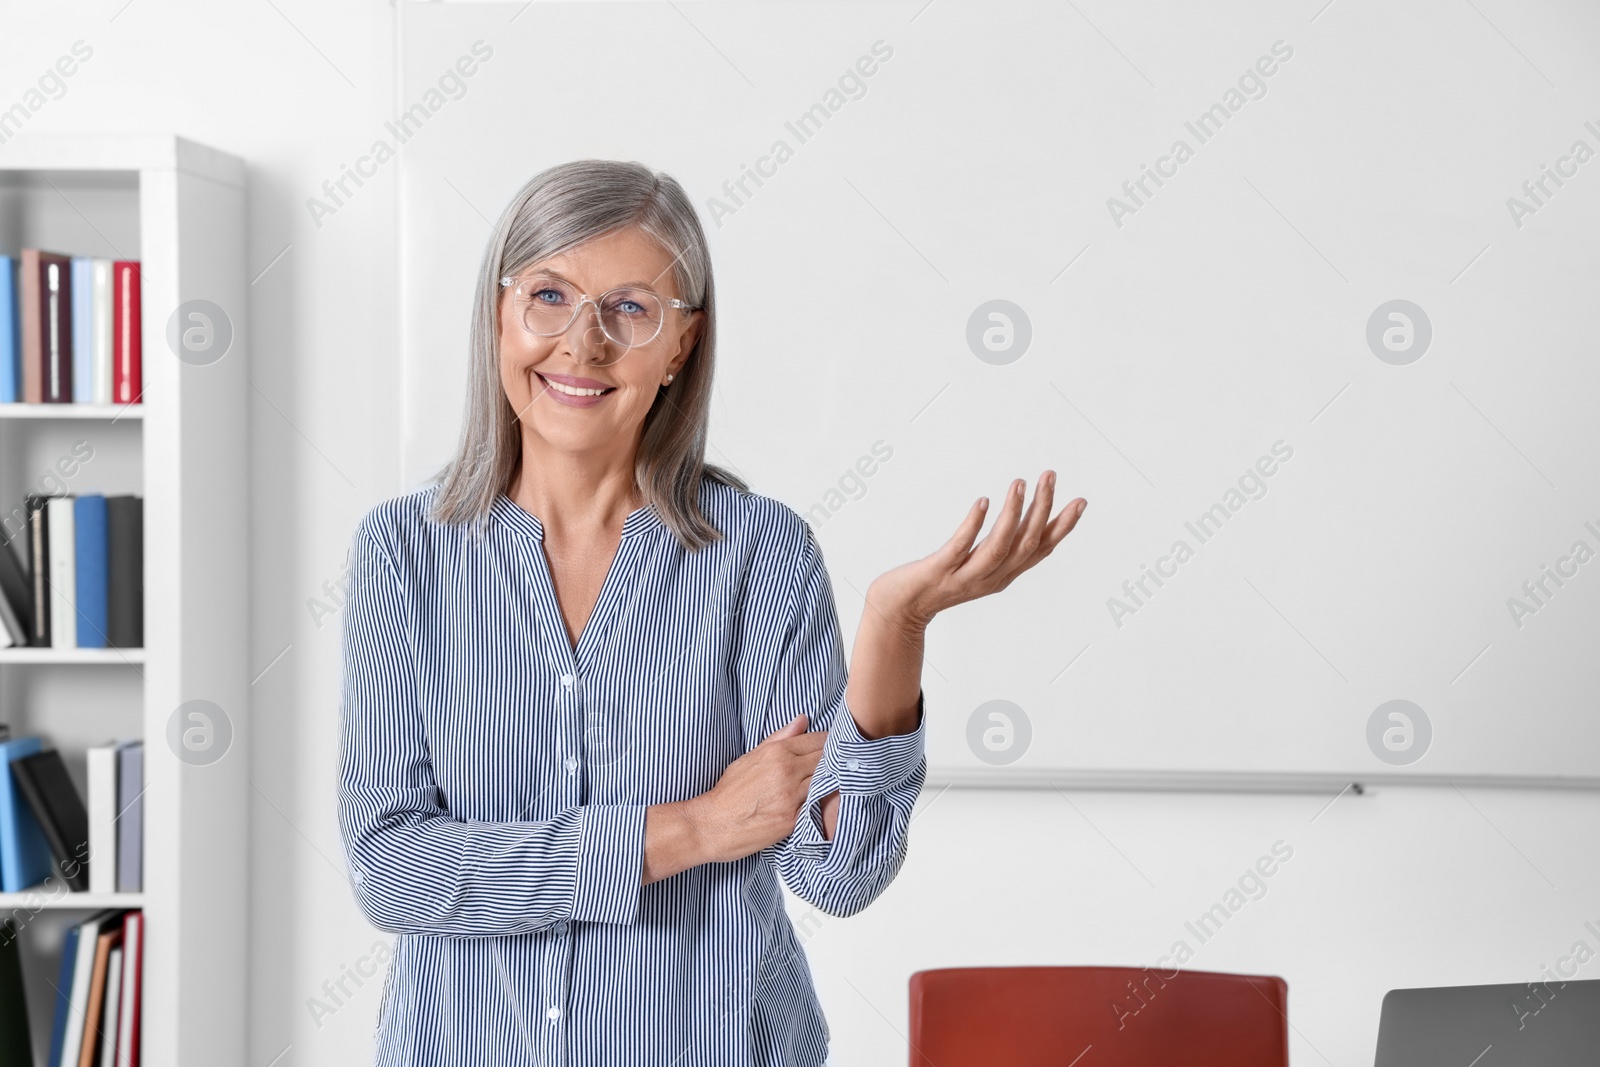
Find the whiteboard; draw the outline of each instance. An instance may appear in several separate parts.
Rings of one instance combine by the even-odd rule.
[[[437,102],[389,164],[401,185],[403,470],[419,485],[449,457],[460,426],[471,288],[491,222],[522,183],[545,166],[578,157],[637,159],[677,176],[703,210],[719,284],[720,348],[710,456],[809,518],[825,550],[848,647],[872,577],[942,544],[973,500],[1053,467],[1064,495],[1091,502],[1078,532],[1005,593],[941,615],[929,634],[925,682],[933,772],[1024,776],[1068,772],[1594,776],[1600,761],[1600,455],[1594,429],[1600,378],[1590,315],[1600,274],[1600,158],[1600,112],[1589,114],[1600,13],[1578,4],[1325,4],[707,3],[677,3],[404,4],[396,110]],[[449,77],[481,41],[470,77]],[[992,708],[1021,709],[1008,729]]]

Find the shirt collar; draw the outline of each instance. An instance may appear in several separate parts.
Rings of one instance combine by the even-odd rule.
[[[490,513],[503,525],[536,541],[543,541],[543,527],[541,521],[502,492],[495,498]],[[622,527],[622,537],[626,539],[665,525],[655,504],[651,502],[628,514]]]

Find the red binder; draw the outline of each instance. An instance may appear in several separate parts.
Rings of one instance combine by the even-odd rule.
[[[142,974],[144,929],[142,910],[131,910],[123,918],[123,974],[120,991],[121,1003],[116,1040],[116,1067],[140,1067],[141,1051]]]
[[[112,349],[112,399],[114,403],[124,404],[140,402],[142,398],[141,347],[141,304],[140,265],[138,261],[115,261],[112,266],[113,314]]]

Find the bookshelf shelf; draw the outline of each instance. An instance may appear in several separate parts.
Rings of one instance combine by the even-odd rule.
[[[42,888],[39,892],[0,893],[0,909],[9,914],[14,911],[50,910],[55,911],[82,910],[100,910],[109,908],[130,909],[144,907],[145,897],[143,893],[97,893],[75,892],[48,894]]]
[[[57,649],[45,647],[29,647],[0,649],[0,664],[79,665],[139,665],[146,663],[146,650],[141,648],[111,649]]]
[[[23,131],[8,139],[0,159],[0,253],[16,256],[22,247],[140,262],[142,404],[0,404],[0,523],[9,539],[28,493],[134,494],[143,498],[144,648],[111,649],[0,648],[0,669],[0,709],[14,736],[38,736],[60,750],[71,774],[83,771],[86,752],[113,737],[144,740],[142,893],[90,893],[37,890],[0,895],[0,914],[28,916],[18,935],[33,1024],[48,1034],[63,929],[102,908],[141,908],[144,918],[140,1061],[162,1067],[246,1067],[249,819],[249,361],[246,170],[243,160],[176,136],[136,134],[43,134]],[[199,303],[224,315],[232,345],[209,363],[180,358],[167,346],[167,323]],[[225,757],[205,762],[167,741],[175,714],[195,700],[227,718]]]
[[[144,408],[142,404],[94,404],[80,403],[62,404],[0,403],[0,419],[77,420],[143,420]]]

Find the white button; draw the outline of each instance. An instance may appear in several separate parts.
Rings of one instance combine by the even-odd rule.
[[[569,925],[567,921],[563,920],[558,922],[553,928],[554,932],[559,936],[565,936],[569,931]]]
[[[561,681],[564,686],[570,687],[574,686],[575,678],[573,674],[569,673],[562,676]]]
[[[580,762],[575,758],[570,757],[566,759],[565,764],[567,770],[569,774],[575,774]]]
[[[558,1007],[552,1006],[547,1009],[546,1016],[553,1023],[557,1022],[561,1018],[562,1010]]]
[[[860,767],[860,760],[855,757],[850,757],[845,761],[847,769],[851,771],[857,771]]]

